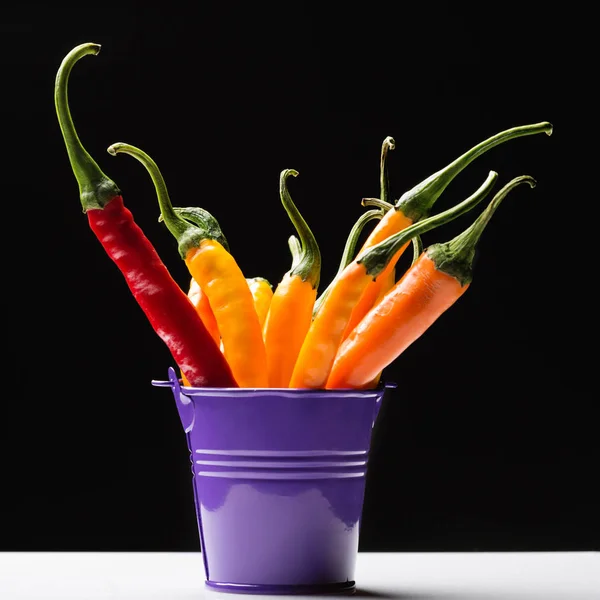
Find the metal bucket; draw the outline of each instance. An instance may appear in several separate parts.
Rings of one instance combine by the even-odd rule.
[[[306,594],[354,590],[354,577],[365,488],[365,478],[373,428],[386,390],[396,384],[384,384],[373,390],[320,390],[298,389],[204,388],[182,387],[174,369],[169,368],[169,381],[152,381],[155,386],[171,387],[186,436],[192,463],[194,497],[207,586],[227,592],[271,594]]]

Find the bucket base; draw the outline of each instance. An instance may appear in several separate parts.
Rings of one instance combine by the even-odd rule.
[[[332,594],[353,594],[356,590],[355,581],[349,581],[338,583],[309,585],[305,584],[301,585],[271,585],[222,583],[208,580],[204,582],[208,588],[216,591],[228,593],[253,594],[266,595],[309,595]]]

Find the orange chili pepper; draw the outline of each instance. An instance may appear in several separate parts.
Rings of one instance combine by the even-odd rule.
[[[396,273],[394,268],[389,273],[386,280],[383,284],[378,297],[374,303],[374,306],[378,306],[387,293],[393,288],[396,283]],[[420,256],[423,250],[423,246],[419,235],[412,238],[413,250],[413,260],[411,266],[413,265]],[[364,387],[367,389],[374,389],[378,384],[382,375],[382,371],[381,370],[371,382]],[[350,333],[347,327],[344,333],[344,341]]]
[[[478,157],[493,148],[509,140],[525,136],[541,133],[552,134],[552,126],[548,121],[540,123],[516,127],[500,132],[476,145],[444,168],[433,174],[410,190],[404,193],[373,230],[362,246],[359,255],[388,237],[401,231],[419,220],[428,216],[438,198],[456,176]],[[358,323],[370,308],[374,299],[378,293],[386,274],[385,272],[372,281],[368,287],[376,288],[366,292],[367,296],[357,304],[352,320],[354,324]],[[389,271],[393,268],[405,250],[408,244],[404,244],[388,264]]]
[[[260,277],[255,277],[253,278],[247,278],[247,282],[253,297],[254,306],[259,319],[259,323],[262,331],[269,308],[273,295],[273,291],[272,286],[267,279]]]
[[[395,264],[391,264],[378,276],[377,281],[368,285],[353,310],[349,321],[344,332],[342,339],[345,339],[366,313],[376,302],[381,293],[382,289],[387,288],[386,291],[395,283]],[[380,157],[380,199],[363,199],[363,204],[374,204],[379,203],[382,207],[382,215],[394,209],[393,205],[389,202],[390,198],[390,190],[387,157],[389,150],[395,149],[395,142],[393,138],[388,136],[383,140]],[[399,256],[404,250],[405,246],[398,252]],[[377,226],[371,234],[370,238],[377,228]]]
[[[472,208],[486,196],[497,179],[497,173],[491,171],[484,184],[471,196],[459,204],[441,213],[418,222],[381,242],[351,262],[337,279],[313,320],[302,347],[290,383],[290,387],[299,388],[324,388],[328,378],[345,329],[353,309],[364,290],[371,280],[382,272],[400,247],[408,242],[414,237],[450,221]]]
[[[177,241],[179,252],[191,275],[207,295],[219,328],[224,354],[239,387],[267,387],[266,355],[261,330],[252,295],[245,277],[234,258],[208,230],[185,219],[173,209],[164,180],[155,162],[145,152],[128,144],[118,143],[108,148],[111,154],[126,153],[132,155],[146,167],[154,183],[162,216],[165,224]]]
[[[209,301],[208,297],[194,278],[191,278],[188,294],[187,294],[204,324],[217,345],[220,345],[220,334],[217,322]]]
[[[314,304],[320,279],[321,259],[320,250],[312,232],[298,210],[291,197],[287,188],[287,176],[297,176],[298,172],[292,169],[285,169],[280,176],[280,196],[284,207],[297,231],[301,246],[300,255],[296,257],[291,245],[294,265],[283,277],[275,289],[263,330],[267,359],[268,379],[270,387],[279,388],[287,387],[299,352],[311,323]]]
[[[336,279],[355,257],[357,242],[366,224],[372,220],[381,219],[384,213],[383,209],[372,209],[361,214],[353,226],[347,239],[337,273],[333,280],[317,299],[313,311],[313,317],[316,315]],[[379,199],[376,203],[380,204]]]
[[[208,298],[194,278],[191,278],[189,289],[187,295],[194,306],[198,315],[218,347],[221,345],[220,334],[217,323]],[[184,373],[180,370],[183,385],[190,386],[189,382]]]
[[[395,148],[395,140],[389,136],[383,141],[380,159],[380,192],[381,198],[363,198],[362,202],[363,206],[373,205],[379,208],[379,210],[372,210],[365,213],[357,220],[347,240],[342,259],[336,275],[330,284],[317,300],[315,304],[314,315],[318,311],[325,297],[328,293],[335,280],[355,256],[359,237],[364,227],[370,220],[377,219],[381,219],[386,212],[394,207],[388,200],[389,196],[389,183],[387,161],[387,157],[388,151]],[[364,303],[372,304],[378,292],[373,288],[374,294],[370,297],[364,299]],[[369,291],[368,287],[363,296],[367,296]]]
[[[416,340],[451,306],[466,292],[472,280],[474,258],[476,246],[484,229],[502,200],[514,187],[525,182],[534,188],[536,181],[528,176],[521,176],[511,181],[497,193],[487,207],[470,227],[448,242],[433,244],[414,262],[401,279],[376,307],[371,310],[341,346],[336,356],[334,364],[326,385],[327,389],[372,387],[373,379]]]

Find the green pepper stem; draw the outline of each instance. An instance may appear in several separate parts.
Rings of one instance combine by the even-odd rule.
[[[95,161],[84,148],[77,134],[69,107],[68,96],[68,85],[70,74],[74,65],[83,57],[90,54],[97,55],[101,48],[99,44],[89,43],[84,43],[72,49],[63,59],[56,75],[54,96],[56,113],[72,169],[78,184],[81,203],[85,213],[90,209],[103,209],[110,200],[121,193],[117,185],[103,173]]]
[[[142,163],[150,175],[156,190],[160,211],[165,224],[177,241],[180,255],[184,260],[189,250],[200,245],[201,241],[209,237],[206,230],[186,220],[176,212],[172,205],[164,179],[154,160],[142,150],[126,143],[114,143],[107,149],[108,153],[114,156],[121,153],[129,154]]]
[[[298,264],[301,258],[302,250],[301,244],[299,239],[295,235],[291,235],[288,239],[288,245],[290,252],[292,256],[292,263],[291,270],[293,270]]]
[[[291,197],[287,188],[287,179],[290,175],[296,177],[299,173],[293,169],[284,169],[280,175],[280,196],[282,203],[298,234],[301,245],[301,255],[297,263],[290,271],[290,276],[298,276],[304,281],[308,281],[315,290],[318,287],[320,279],[321,263],[321,254],[316,240],[311,230],[297,208]]]
[[[388,202],[385,202],[378,198],[363,198],[361,201],[361,205],[365,207],[369,206],[373,206],[377,207],[385,213],[386,212],[394,208],[394,205]]]
[[[334,281],[352,261],[356,255],[356,249],[359,238],[366,224],[372,220],[382,218],[384,212],[374,209],[362,213],[353,226],[347,239],[339,266],[336,275],[332,281],[317,299],[314,306],[313,315],[317,313],[329,292]]]
[[[338,276],[356,256],[356,250],[360,236],[367,223],[373,220],[382,218],[383,214],[381,210],[374,209],[365,212],[359,217],[353,226],[347,239],[337,273]]]
[[[412,238],[413,252],[413,257],[411,265],[415,263],[422,253],[423,251],[423,244],[420,236],[416,234],[416,236]]]
[[[449,222],[475,207],[490,191],[497,179],[498,174],[491,170],[488,177],[479,189],[467,199],[443,212],[417,222],[398,233],[387,238],[369,249],[357,262],[363,265],[366,270],[367,274],[375,278],[382,272],[399,249],[412,238]]]
[[[382,144],[380,159],[380,197],[382,202],[386,203],[390,203],[390,188],[388,172],[387,157],[389,150],[395,150],[395,139],[389,136],[385,138]]]
[[[489,150],[511,139],[541,133],[552,134],[553,128],[552,124],[548,122],[539,123],[516,127],[500,132],[476,145],[444,168],[433,174],[413,188],[402,195],[395,206],[414,222],[428,215],[438,198],[455,177],[473,161]]]
[[[215,217],[211,213],[200,207],[173,207],[173,210],[180,216],[199,227],[207,232],[207,237],[217,241],[229,252],[230,248],[227,240],[221,229],[220,225]],[[158,218],[158,222],[165,222],[161,212]]]
[[[523,183],[528,183],[532,189],[536,186],[536,181],[533,177],[524,175],[515,178],[498,191],[486,208],[468,228],[448,242],[434,244],[427,251],[427,256],[434,261],[436,268],[449,274],[454,277],[464,286],[472,280],[472,267],[477,244],[485,228],[496,210],[502,201],[514,188]]]

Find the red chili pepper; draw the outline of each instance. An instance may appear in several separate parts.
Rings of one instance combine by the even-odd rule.
[[[75,63],[85,55],[99,53],[99,44],[85,43],[74,48],[63,60],[57,73],[55,89],[55,107],[72,168],[79,185],[81,202],[91,228],[109,256],[121,271],[131,292],[157,334],[167,346],[178,366],[190,385],[202,387],[237,387],[228,364],[198,315],[187,295],[174,280],[151,243],[134,220],[132,214],[125,206],[118,186],[104,174],[82,145],[76,132],[69,109],[67,92],[69,75]]]

